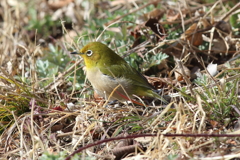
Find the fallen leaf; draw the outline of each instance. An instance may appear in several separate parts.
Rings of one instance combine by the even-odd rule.
[[[155,89],[162,89],[162,88],[167,86],[167,83],[166,82],[170,80],[166,78],[152,77],[145,76],[149,82],[149,83],[153,85]]]
[[[198,28],[197,23],[192,24],[181,36],[181,39],[189,41],[190,43],[191,44],[195,46],[198,46],[202,44],[203,43],[202,32],[198,32]]]
[[[184,82],[185,80],[185,78],[190,78],[191,76],[191,72],[185,65],[181,64],[179,63],[181,62],[177,62],[177,66],[174,71],[175,76],[176,80],[180,82]]]
[[[144,14],[144,18],[145,17],[148,19],[153,19],[160,20],[163,16],[165,12],[166,11],[161,9],[155,8],[154,10],[148,13]]]
[[[213,76],[217,75],[218,74],[217,65],[217,64],[210,63],[209,65],[208,63],[207,69],[210,75]]]
[[[49,0],[47,3],[50,9],[55,10],[56,10],[65,6],[74,1],[72,0]]]
[[[175,11],[175,10],[170,9],[168,10],[167,11],[167,20],[168,22],[172,22],[180,18],[180,13]]]
[[[145,24],[145,26],[150,28],[157,36],[157,41],[162,40],[166,37],[165,31],[163,27],[157,19],[149,19]]]
[[[210,124],[212,125],[212,128],[216,128],[218,124],[218,122],[213,120],[210,120]]]
[[[168,9],[167,11],[167,15],[165,16],[167,16],[167,20],[168,22],[172,22],[180,19],[181,18],[181,14],[179,13],[180,12],[172,9]],[[181,9],[182,15],[183,17],[187,17],[186,16],[187,11],[184,9],[182,11]]]
[[[214,39],[212,43],[212,48],[211,48],[215,54],[218,53],[225,53],[227,49],[227,47],[225,41],[222,39]]]

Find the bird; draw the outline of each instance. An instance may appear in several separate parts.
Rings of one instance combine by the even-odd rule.
[[[136,96],[141,97],[149,97],[158,99],[165,103],[167,103],[165,99],[163,99],[160,95],[156,93],[154,88],[143,75],[130,65],[121,57],[106,45],[100,42],[90,42],[83,47],[83,48],[78,51],[73,52],[70,54],[75,54],[80,55],[83,59],[85,64],[86,76],[90,82],[97,94],[110,100],[127,101],[131,101],[136,104],[143,105],[143,104],[132,99]]]

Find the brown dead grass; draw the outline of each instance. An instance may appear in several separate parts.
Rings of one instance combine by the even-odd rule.
[[[182,134],[225,134],[238,133],[239,104],[234,101],[228,104],[231,110],[224,118],[218,117],[212,120],[212,115],[220,115],[220,111],[213,107],[217,104],[221,105],[219,100],[234,93],[226,89],[229,83],[236,84],[234,94],[239,103],[239,34],[234,36],[238,29],[232,30],[229,19],[232,14],[238,11],[236,7],[230,7],[230,3],[226,1],[219,1],[212,3],[200,3],[193,1],[186,1],[172,5],[164,1],[145,2],[134,0],[128,2],[118,0],[106,2],[98,1],[88,7],[67,1],[56,4],[41,0],[31,2],[27,0],[21,2],[2,0],[0,4],[1,9],[0,16],[1,23],[0,40],[0,62],[1,66],[0,73],[0,122],[2,129],[0,148],[0,156],[4,159],[38,159],[45,151],[55,155],[64,151],[68,156],[79,148],[91,143],[113,137],[151,133],[158,134],[158,136],[150,137],[135,138],[128,141],[112,141],[85,149],[80,156],[84,158],[91,157],[98,159],[111,159],[125,157],[125,159],[228,159],[239,157],[239,137],[226,138],[194,137],[166,137],[162,135],[175,133]],[[117,22],[128,15],[136,15],[135,19],[142,23],[127,27],[129,36],[135,37],[131,50],[137,53],[141,57],[145,58],[147,54],[163,52],[171,56],[173,60],[167,60],[157,67],[163,71],[156,74],[169,78],[167,80],[155,78],[152,83],[155,86],[166,86],[163,94],[171,96],[170,105],[161,105],[157,103],[151,103],[147,107],[135,106],[127,104],[106,105],[107,103],[88,98],[78,98],[76,93],[83,94],[88,86],[79,91],[74,88],[71,91],[67,90],[77,82],[73,81],[69,84],[66,80],[70,73],[75,74],[81,61],[77,61],[74,65],[70,63],[70,67],[54,77],[51,83],[42,88],[41,83],[53,77],[40,78],[36,70],[36,62],[38,58],[44,57],[50,43],[59,47],[67,53],[68,48],[77,48],[73,40],[75,36],[81,41],[81,33],[86,30],[83,26],[86,21],[94,16],[100,18],[109,18],[105,10],[113,14],[117,11],[129,9],[129,13],[120,15],[105,24],[106,29],[118,34],[122,27],[111,27],[112,23],[120,24],[128,22]],[[65,26],[64,34],[56,35],[54,26],[48,35],[34,34],[40,31],[25,29],[31,18],[27,9],[30,5],[37,10],[38,19],[41,19],[43,14],[49,13],[56,16],[56,12],[62,10],[64,14],[57,17],[60,21],[62,15],[66,14],[70,5],[75,6],[69,18],[74,22],[73,30]],[[196,67],[201,71],[199,73],[208,75],[206,86],[197,86],[192,80],[194,75],[191,71]],[[151,21],[147,28],[144,23],[150,18],[156,18],[160,25],[168,24],[168,30],[161,34]],[[213,61],[218,64],[217,70],[221,73],[209,76],[206,66]],[[161,14],[154,12],[142,13],[140,18],[136,13],[151,5],[161,10]],[[181,28],[182,34],[176,39],[165,39],[169,33]],[[202,50],[198,47],[204,42],[209,43],[209,47]],[[148,38],[152,33],[156,34],[154,39]],[[139,41],[138,37],[145,38],[143,42]],[[215,93],[214,86],[221,92]],[[114,44],[114,36],[109,44]],[[187,88],[184,92],[180,92],[183,88]],[[147,51],[144,55],[141,50]],[[234,1],[236,6],[240,4]],[[89,31],[89,33],[95,32],[99,31]],[[208,7],[208,11],[203,7]],[[143,35],[142,31],[146,31]]]

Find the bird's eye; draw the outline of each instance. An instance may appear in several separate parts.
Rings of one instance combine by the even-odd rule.
[[[90,57],[91,55],[92,57],[93,52],[91,50],[87,50],[89,51],[86,51],[86,55]]]

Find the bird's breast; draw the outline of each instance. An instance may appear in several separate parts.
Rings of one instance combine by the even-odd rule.
[[[97,68],[95,69],[88,69],[87,72],[87,77],[88,79],[91,83],[93,87],[97,92],[100,95],[104,97],[107,96],[107,97],[115,90],[114,94],[113,92],[113,98],[111,99],[121,99],[121,97],[117,96],[120,94],[118,93],[126,95],[125,93],[131,94],[132,88],[131,82],[123,77],[114,77],[104,74]],[[129,96],[131,96],[130,94]]]

